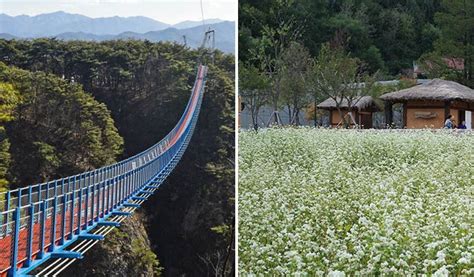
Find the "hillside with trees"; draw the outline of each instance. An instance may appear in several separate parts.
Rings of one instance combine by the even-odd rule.
[[[98,102],[91,96],[84,92],[78,84],[69,83],[53,75],[42,72],[32,72],[12,67],[0,63],[0,88],[2,92],[2,111],[3,132],[5,137],[4,148],[7,155],[2,159],[6,171],[4,175],[4,188],[14,188],[58,178],[99,167],[115,162],[117,158],[122,152],[123,139],[119,135],[109,111],[105,105]]]
[[[356,61],[356,72],[350,77],[339,78],[338,83],[348,82],[352,83],[369,77],[375,80],[389,80],[413,77],[416,72],[419,78],[443,78],[455,81],[474,88],[473,70],[474,50],[474,2],[461,0],[416,0],[396,1],[374,0],[310,1],[262,1],[244,0],[239,2],[239,58],[242,88],[240,94],[254,107],[248,107],[254,110],[264,104],[272,107],[274,111],[284,108],[288,110],[292,124],[297,124],[297,115],[300,108],[325,99],[326,95],[317,94],[318,61],[328,59],[342,51],[347,54],[347,60],[341,64],[350,64]],[[325,56],[320,54],[326,46],[331,50]],[[299,55],[300,64],[295,68],[296,53]],[[295,98],[296,91],[306,93]],[[248,72],[258,72],[242,78]],[[296,88],[294,80],[299,83],[300,88]]]
[[[0,124],[6,137],[0,143],[0,182],[12,188],[76,173],[129,157],[149,147],[167,134],[181,116],[193,85],[200,52],[178,44],[131,40],[98,42],[71,41],[67,42],[53,39],[0,40],[0,56],[3,63],[0,76],[2,94]],[[173,275],[191,272],[206,274],[217,270],[219,274],[233,272],[233,219],[234,175],[233,171],[234,149],[234,82],[234,57],[216,51],[214,64],[210,65],[209,76],[198,125],[189,147],[180,163],[160,191],[146,205],[142,213],[129,223],[132,227],[116,232],[109,242],[94,250],[90,257],[70,269],[68,274],[91,276],[95,274],[116,275],[130,274],[135,271],[140,273]],[[104,258],[132,267],[105,266]],[[22,161],[26,151],[33,151],[35,161]],[[117,241],[128,241],[129,245],[118,247]],[[36,166],[29,166],[23,162],[29,162]]]

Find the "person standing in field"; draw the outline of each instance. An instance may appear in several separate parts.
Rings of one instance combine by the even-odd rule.
[[[453,119],[454,119],[453,115],[449,114],[447,117],[446,122],[445,120],[444,128],[448,129],[452,129],[454,128],[454,124]]]

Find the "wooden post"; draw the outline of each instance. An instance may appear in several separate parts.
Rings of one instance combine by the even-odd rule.
[[[445,101],[444,104],[444,112],[445,116],[444,119],[446,120],[449,114],[450,114],[450,110],[451,102],[449,101]]]
[[[385,101],[384,105],[385,115],[385,123],[387,128],[392,125],[393,121],[393,117],[392,102],[388,101]]]
[[[333,110],[329,110],[329,124],[330,122],[329,127],[332,128],[333,126]]]
[[[405,102],[402,104],[403,112],[403,128],[407,127],[407,102]]]
[[[317,107],[316,98],[314,100],[314,115],[313,113],[314,118],[313,116],[314,122],[314,127],[316,128],[318,124],[317,123],[317,109],[316,111]]]

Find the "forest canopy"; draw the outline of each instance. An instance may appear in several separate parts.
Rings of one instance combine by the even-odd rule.
[[[32,184],[88,170],[114,162],[122,150],[123,140],[119,135],[107,107],[83,91],[79,84],[70,83],[51,74],[23,70],[0,63],[0,88],[1,92],[0,107],[0,119],[2,138],[0,145],[0,179],[4,188],[9,184],[11,188]]]
[[[474,2],[462,0],[404,0],[400,1],[384,0],[291,0],[271,1],[241,0],[239,4],[239,78],[241,86],[239,94],[251,121],[243,123],[245,128],[251,126],[256,130],[261,126],[288,124],[300,126],[303,113],[307,121],[313,121],[314,126],[326,125],[329,112],[315,108],[326,99],[332,100],[344,127],[357,123],[350,112],[346,116],[340,104],[347,103],[347,110],[351,110],[364,96],[370,96],[377,101],[382,92],[374,87],[380,81],[402,82],[406,80],[438,78],[455,81],[474,89]],[[264,119],[258,114],[271,108],[271,114]],[[376,127],[385,127],[391,124],[377,120]],[[287,117],[283,123],[280,111]]]
[[[312,56],[316,57],[324,43],[343,44],[348,52],[354,57],[359,59],[366,65],[363,69],[371,73],[378,71],[387,79],[408,73],[413,67],[413,62],[421,64],[429,78],[444,77],[457,81],[474,88],[473,75],[474,43],[474,2],[461,0],[405,0],[401,1],[381,0],[339,0],[335,1],[317,0],[301,0],[265,1],[243,0],[239,2],[239,60],[246,64],[257,64],[261,52],[255,50],[263,47],[266,54],[276,58],[280,49],[288,47],[291,41],[298,41],[308,49]],[[433,64],[441,58],[462,59],[464,68],[453,72],[452,68],[445,68],[433,72]],[[278,47],[268,42],[277,39],[282,44]]]

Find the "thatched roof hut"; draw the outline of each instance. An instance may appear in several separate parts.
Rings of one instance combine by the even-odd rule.
[[[458,100],[468,102],[474,102],[474,90],[455,82],[439,79],[434,79],[426,83],[398,91],[385,94],[380,97],[381,99],[395,102],[413,100],[423,100],[446,101],[453,101]]]
[[[348,110],[348,103],[347,99],[343,99],[340,101],[340,98],[336,98],[340,103],[339,108],[341,109],[342,115],[337,110],[336,100],[329,98],[317,105],[317,108],[327,110],[329,110],[329,114],[330,122],[331,126],[336,127],[341,126],[342,122],[349,117],[350,119],[351,125],[356,125],[360,126],[364,128],[372,128],[373,124],[372,119],[372,113],[380,110],[380,108],[374,99],[370,96],[363,96],[355,98],[352,102],[351,106],[351,111]]]
[[[352,103],[353,109],[356,109],[360,111],[364,110],[377,111],[381,109],[371,96],[361,96],[363,97],[358,97],[353,100]],[[329,98],[317,105],[317,107],[321,109],[332,110],[337,109],[336,101],[332,98]],[[347,99],[342,99],[342,101],[340,105],[340,108],[345,109],[349,108],[348,107],[348,103]],[[337,98],[337,102],[340,102],[340,98]]]
[[[392,104],[401,103],[403,106],[403,119],[402,126],[408,128],[443,128],[444,122],[448,115],[454,116],[454,121],[458,124],[464,121],[470,126],[474,118],[474,90],[456,82],[438,79],[434,79],[426,83],[409,88],[385,94],[380,97],[385,103],[386,123],[390,125],[393,123]]]

